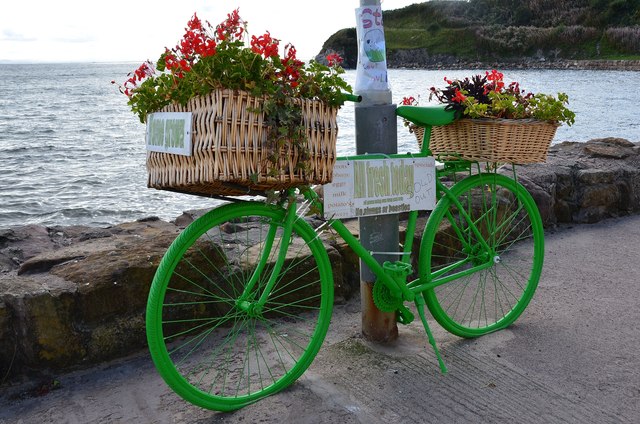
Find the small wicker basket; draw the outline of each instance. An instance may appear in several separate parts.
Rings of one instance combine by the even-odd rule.
[[[317,100],[295,99],[302,109],[303,122],[307,137],[307,147],[311,157],[305,170],[297,169],[299,152],[291,145],[282,147],[275,167],[268,159],[267,137],[268,131],[263,114],[255,112],[260,108],[263,99],[254,97],[243,91],[220,89],[205,96],[193,97],[185,107],[175,104],[163,107],[162,112],[192,112],[192,157],[158,152],[147,152],[148,186],[152,188],[209,196],[234,196],[271,190],[280,190],[299,185],[310,184],[322,184],[330,182],[336,157],[337,123],[337,109]],[[271,169],[277,169],[277,175],[271,175]]]
[[[545,162],[547,157],[548,149],[559,125],[545,121],[525,119],[518,120],[502,119],[460,119],[449,125],[433,127],[429,143],[429,147],[433,154],[443,160],[463,159],[468,161],[513,163],[517,164]],[[421,147],[425,128],[414,126],[409,129],[414,133]]]

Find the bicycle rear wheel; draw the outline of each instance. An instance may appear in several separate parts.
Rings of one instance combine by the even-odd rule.
[[[301,218],[295,220],[286,258],[267,301],[262,310],[245,306],[258,299],[272,274],[282,241],[282,227],[286,212],[283,208],[256,202],[230,204],[214,209],[189,225],[172,244],[161,261],[150,290],[146,314],[148,344],[154,363],[166,383],[185,400],[204,408],[225,411],[237,409],[280,390],[294,382],[309,366],[323,342],[330,320],[333,297],[333,278],[327,254],[315,231]],[[255,273],[258,278],[254,289],[240,299],[247,283]],[[270,241],[274,242],[269,251],[264,252]]]
[[[446,195],[441,198],[429,219],[421,245],[421,278],[425,281],[435,281],[457,275],[456,279],[424,292],[425,301],[434,318],[448,331],[462,337],[474,337],[506,327],[515,321],[523,312],[533,296],[539,280],[543,264],[544,248],[544,232],[539,212],[533,199],[524,187],[512,179],[493,173],[485,173],[468,177],[454,185],[450,191],[453,198],[457,199],[458,204]],[[463,215],[464,210],[490,248],[485,249]]]

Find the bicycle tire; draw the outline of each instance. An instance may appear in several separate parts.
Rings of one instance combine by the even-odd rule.
[[[200,407],[222,411],[235,410],[284,389],[302,375],[319,351],[329,326],[333,301],[333,277],[327,253],[312,227],[301,218],[295,220],[286,259],[264,309],[258,313],[245,311],[238,306],[238,297],[255,268],[270,226],[277,228],[274,242],[254,293],[258,293],[271,273],[279,249],[281,228],[286,212],[283,208],[258,202],[228,204],[212,210],[190,224],[173,242],[161,261],[151,286],[146,313],[147,337],[151,356],[158,371],[168,386],[184,399]]]
[[[423,281],[431,281],[433,273],[441,272],[436,278],[445,277],[491,260],[490,267],[476,271],[425,291],[423,295],[431,314],[445,330],[462,337],[471,338],[504,328],[513,323],[523,312],[532,298],[540,278],[544,257],[544,232],[539,212],[533,198],[523,186],[512,179],[495,173],[483,173],[467,177],[454,185],[450,190],[452,196],[458,200],[487,242],[493,253],[488,256],[481,248],[477,238],[453,201],[445,195],[440,199],[428,221],[421,244],[420,265],[420,276]],[[459,268],[448,270],[444,268],[458,261],[466,261]]]

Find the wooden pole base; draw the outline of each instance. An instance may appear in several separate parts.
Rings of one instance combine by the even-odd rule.
[[[373,283],[361,281],[361,300],[362,322],[362,333],[365,338],[372,342],[384,344],[392,342],[398,338],[398,329],[396,320],[396,316],[394,312],[382,312],[376,307],[373,301]]]

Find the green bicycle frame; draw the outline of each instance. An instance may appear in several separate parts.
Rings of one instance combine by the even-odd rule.
[[[495,253],[461,203],[441,181],[442,177],[462,170],[469,171],[472,163],[462,160],[449,163],[449,168],[442,170],[436,170],[436,194],[438,200],[446,196],[460,213],[462,221],[466,222],[474,237],[475,242],[486,259],[471,267],[465,266],[476,258],[471,255],[438,270],[423,278],[418,278],[406,283],[402,283],[388,275],[383,266],[374,257],[373,252],[369,252],[351,232],[340,219],[330,218],[327,223],[347,244],[369,269],[395,294],[401,296],[404,301],[413,301],[423,292],[491,267],[494,263],[490,260]],[[258,300],[252,300],[251,295],[268,261],[278,227],[275,223],[271,225],[264,250],[257,266],[238,302],[239,307],[245,310],[259,312],[267,300],[285,260],[293,224],[298,217],[294,202],[289,202],[286,215],[282,226],[283,230],[282,241],[279,247],[278,257],[268,281]],[[370,154],[339,157],[338,161],[347,160],[404,159],[431,157],[428,141],[431,133],[431,126],[426,126],[424,140],[420,153],[392,154]],[[408,215],[405,242],[402,250],[401,262],[410,263],[418,217],[418,211],[411,211]],[[323,214],[323,205],[318,195],[311,188],[301,192],[313,208]],[[465,249],[470,250],[470,246],[457,221],[447,212],[453,230]],[[438,118],[444,122],[451,119],[449,114],[444,114]],[[463,269],[455,273],[458,268]]]
[[[373,256],[347,228],[340,219],[329,219],[328,225],[335,230],[346,243],[376,276],[384,282],[393,292],[402,294],[402,298],[407,301],[413,301],[416,295],[424,291],[492,266],[489,260],[481,264],[442,278],[438,277],[468,263],[471,259],[461,260],[433,273],[429,281],[414,280],[406,284],[400,284],[386,273],[384,269]],[[446,196],[455,204],[484,251],[490,255],[494,254],[486,241],[461,204],[439,180],[440,176],[437,171],[436,182],[436,190],[439,198]],[[416,230],[418,215],[418,211],[411,211],[407,220],[406,236],[402,254],[402,262],[409,263],[412,251],[414,235]],[[419,154],[394,154],[390,155],[378,154],[361,155],[337,158],[339,160],[358,160],[394,158],[408,159],[428,156],[427,151]],[[317,194],[312,190],[304,191],[305,198],[310,201],[315,209],[323,212],[323,207]],[[461,240],[465,240],[458,226],[454,224],[454,230]]]

